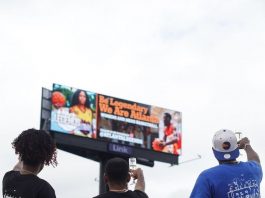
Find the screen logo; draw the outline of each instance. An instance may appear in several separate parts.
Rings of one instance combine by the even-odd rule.
[[[110,143],[109,142],[108,147],[109,151],[117,153],[119,153],[131,155],[132,153],[132,148],[126,146]]]

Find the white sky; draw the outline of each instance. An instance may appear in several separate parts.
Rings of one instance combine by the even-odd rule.
[[[165,163],[156,162],[154,168],[143,167],[146,179],[146,192],[153,198],[188,198],[199,172],[217,164],[211,150],[211,141],[214,132],[222,128],[241,131],[249,137],[254,148],[259,154],[263,163],[265,159],[264,152],[265,126],[264,118],[265,106],[265,66],[265,22],[265,2],[261,0],[202,0],[196,1],[188,0],[182,1],[178,0],[166,1],[148,0],[125,1],[93,0],[89,1],[81,0],[51,0],[41,1],[0,0],[0,102],[1,106],[0,143],[0,178],[15,165],[17,159],[11,146],[12,140],[23,130],[33,127],[39,128],[41,87],[52,88],[53,82],[140,102],[177,110],[183,112],[183,155],[179,161],[184,161],[195,158],[198,154],[202,154],[202,159],[172,167]],[[58,198],[70,198],[74,197],[85,198],[98,195],[98,187],[99,165],[95,162],[60,151],[58,151],[58,168],[46,167],[39,176],[50,182],[55,189]],[[264,181],[261,186],[261,193],[265,195]],[[240,160],[246,160],[243,155]]]

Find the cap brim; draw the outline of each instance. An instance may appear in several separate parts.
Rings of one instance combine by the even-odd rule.
[[[239,150],[237,147],[234,151],[228,152],[223,152],[217,151],[212,148],[214,154],[217,160],[221,161],[228,160],[233,160],[239,157]]]

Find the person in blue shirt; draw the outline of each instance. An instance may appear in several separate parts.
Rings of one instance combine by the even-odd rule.
[[[198,177],[194,187],[191,193],[190,198],[250,198],[260,198],[260,184],[262,180],[263,175],[259,157],[257,153],[253,149],[248,138],[246,136],[237,142],[237,137],[236,139],[235,133],[229,130],[224,129],[216,132],[213,138],[213,145],[212,149],[215,157],[219,163],[217,166],[204,170]],[[236,160],[239,156],[239,149],[244,149],[246,153],[247,157],[247,162],[243,162]]]

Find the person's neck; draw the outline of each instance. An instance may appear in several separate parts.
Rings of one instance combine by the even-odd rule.
[[[219,161],[219,164],[237,164],[240,162],[236,160],[229,160],[227,161]]]
[[[168,123],[164,125],[166,126],[164,127],[169,128],[170,127],[170,123]]]
[[[82,111],[84,112],[86,109],[85,105],[83,104],[78,104],[78,108]]]
[[[29,175],[29,174],[33,175],[37,175],[39,172],[39,166],[36,167],[23,164],[22,169],[21,167],[20,173],[23,175]]]
[[[128,190],[127,184],[125,185],[121,185],[109,184],[109,191],[116,192],[127,192]]]

